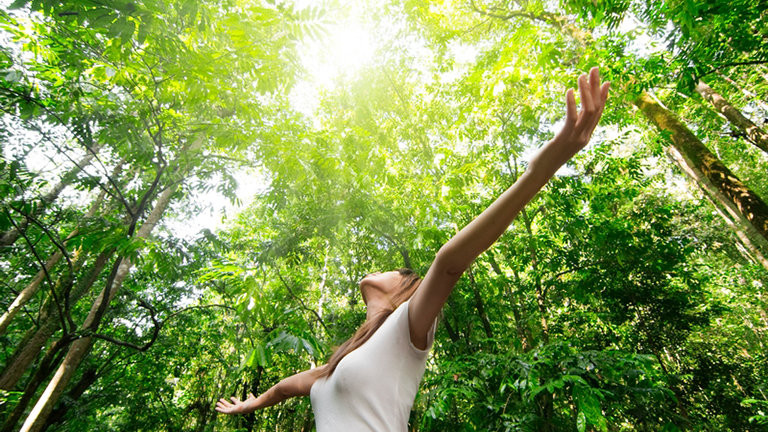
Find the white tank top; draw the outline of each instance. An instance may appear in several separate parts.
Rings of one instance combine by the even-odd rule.
[[[417,349],[410,340],[408,313],[409,302],[405,302],[394,311],[377,331],[362,346],[346,355],[329,378],[316,380],[310,391],[311,402],[315,416],[317,432],[348,432],[369,431],[392,432],[398,431],[407,432],[409,415],[422,377],[425,371],[427,357],[434,338],[434,324],[429,331],[426,350]]]

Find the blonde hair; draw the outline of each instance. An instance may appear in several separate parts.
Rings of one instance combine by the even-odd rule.
[[[415,272],[410,269],[403,268],[398,271],[403,277],[398,290],[391,298],[393,309],[383,311],[364,323],[354,334],[335,350],[328,362],[325,368],[320,369],[317,373],[317,378],[326,378],[331,376],[342,359],[348,354],[363,345],[383,324],[386,320],[394,311],[398,307],[410,298],[415,292],[421,282],[420,278]]]

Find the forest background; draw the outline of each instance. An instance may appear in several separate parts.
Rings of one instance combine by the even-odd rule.
[[[260,393],[284,377],[320,363],[365,320],[356,282],[368,272],[409,266],[423,275],[439,247],[520,176],[532,151],[552,136],[564,114],[564,91],[593,65],[612,83],[611,97],[593,142],[560,172],[461,280],[440,317],[436,340],[410,419],[411,430],[743,431],[768,430],[768,259],[768,4],[762,0],[478,0],[285,3],[272,0],[17,0],[0,8],[0,304],[0,421],[2,430],[112,431],[313,430],[310,402],[301,397],[247,416],[227,417],[213,411],[218,398]],[[333,40],[348,43],[346,52],[328,48]]]

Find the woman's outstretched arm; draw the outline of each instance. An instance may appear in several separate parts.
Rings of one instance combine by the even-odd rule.
[[[316,369],[305,371],[284,379],[256,398],[252,393],[244,402],[235,397],[231,397],[232,403],[222,398],[216,404],[216,411],[226,414],[247,414],[262,408],[264,408],[274,405],[291,397],[300,396],[308,396],[312,386],[316,379],[317,373],[325,366],[321,366]]]
[[[598,68],[593,68],[588,75],[580,76],[578,82],[582,108],[578,113],[572,88],[566,94],[566,120],[563,129],[549,142],[543,146],[530,162],[528,168],[520,178],[480,215],[442,246],[419,288],[411,299],[409,307],[409,322],[411,339],[415,346],[422,349],[426,347],[427,333],[461,275],[479,255],[489,248],[504,232],[515,217],[565,163],[587,144],[601,116],[608,94],[609,84],[605,83],[601,87]]]

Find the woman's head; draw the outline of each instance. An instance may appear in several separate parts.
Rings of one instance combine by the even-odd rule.
[[[356,332],[353,336],[343,343],[334,353],[329,360],[326,367],[318,373],[318,378],[325,378],[330,376],[335,370],[339,362],[348,354],[363,345],[379,328],[394,310],[410,298],[415,292],[421,281],[420,277],[410,269],[403,268],[395,271],[384,273],[378,272],[367,275],[360,283],[360,287],[364,302],[368,305],[368,301],[375,296],[384,296],[388,299],[389,307],[386,307],[374,316],[366,321]]]
[[[367,305],[369,299],[375,296],[383,296],[389,299],[393,310],[411,297],[421,282],[420,278],[412,269],[402,268],[394,271],[384,272],[375,272],[367,275],[360,281],[359,286],[363,300]]]

